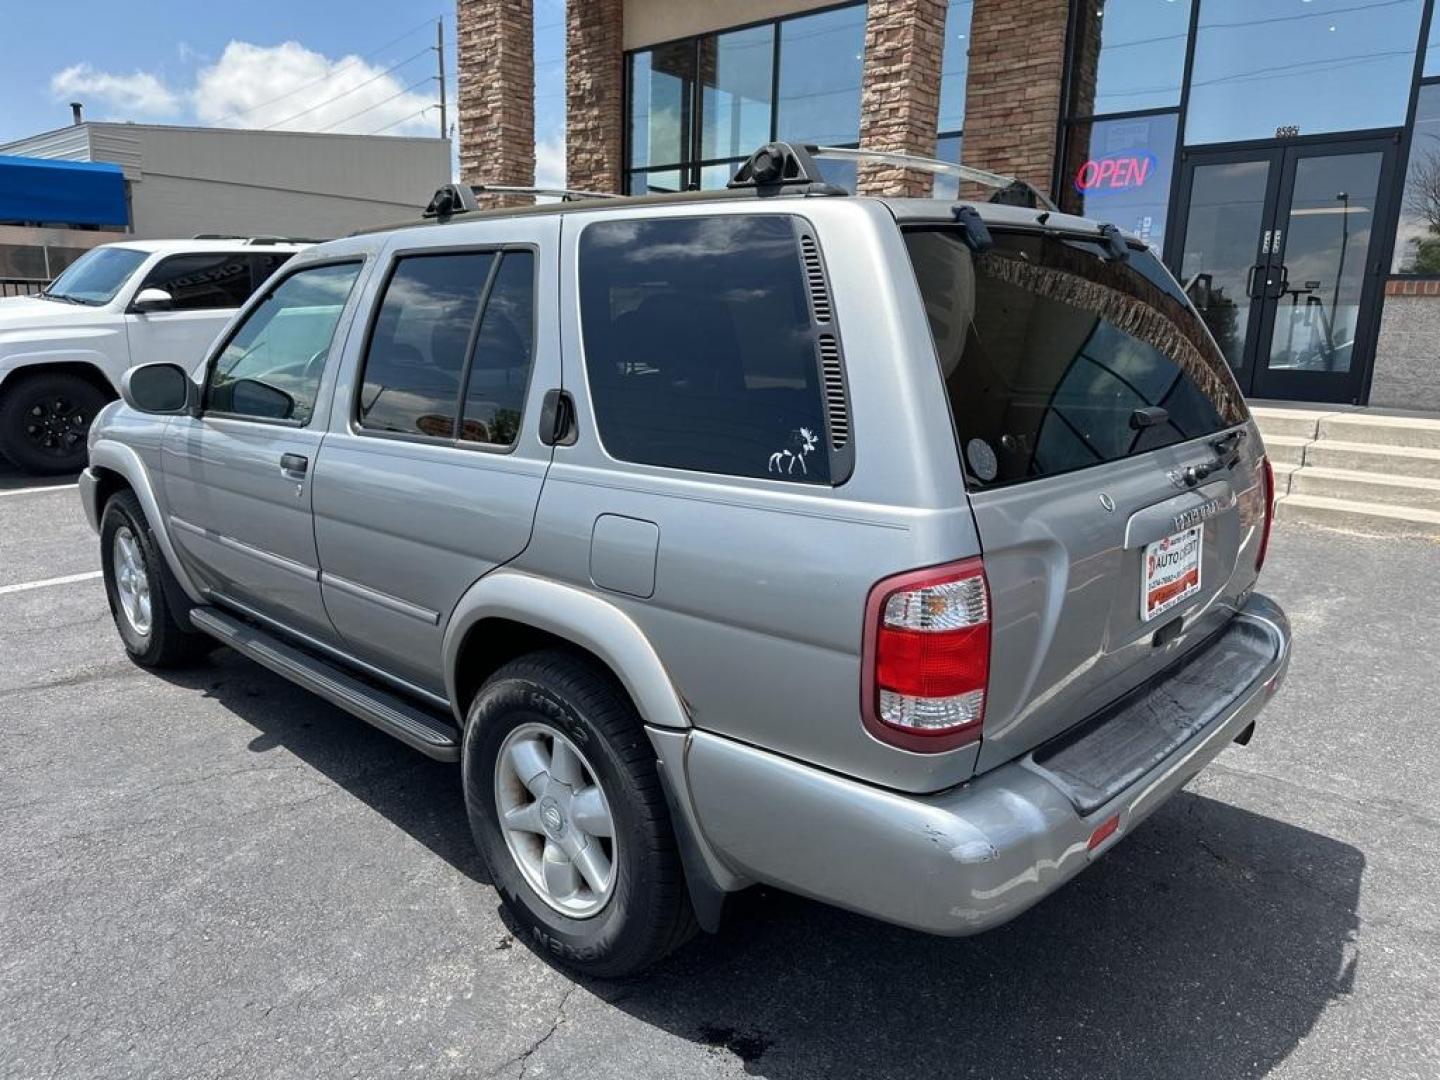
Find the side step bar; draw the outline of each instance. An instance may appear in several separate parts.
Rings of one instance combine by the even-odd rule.
[[[240,653],[363,720],[435,760],[454,762],[460,758],[459,732],[452,725],[396,696],[359,680],[339,667],[289,644],[278,637],[211,607],[196,607],[189,613],[193,625]]]

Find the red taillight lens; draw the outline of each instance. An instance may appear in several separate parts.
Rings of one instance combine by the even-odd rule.
[[[983,723],[990,657],[990,599],[982,561],[974,559],[887,578],[873,587],[867,602],[863,664],[862,715],[867,729],[879,739],[910,750],[939,752],[978,740]]]
[[[1273,467],[1267,455],[1261,459],[1263,478],[1264,517],[1262,526],[1261,539],[1256,561],[1257,574],[1261,569],[1266,559],[1275,512],[1275,501],[1276,493]]]

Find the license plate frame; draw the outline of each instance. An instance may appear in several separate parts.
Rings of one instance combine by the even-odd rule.
[[[1147,623],[1178,606],[1201,591],[1205,523],[1202,523],[1180,530],[1145,546],[1141,554],[1139,610],[1142,623]]]

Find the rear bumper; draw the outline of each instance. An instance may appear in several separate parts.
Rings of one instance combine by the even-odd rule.
[[[1072,777],[1037,764],[1033,752],[950,792],[920,797],[889,792],[702,731],[691,734],[684,756],[683,781],[695,819],[691,824],[711,863],[717,861],[738,880],[764,882],[893,923],[944,935],[973,934],[1011,919],[1059,887],[1150,815],[1253,722],[1283,680],[1290,657],[1290,630],[1282,610],[1267,598],[1254,596],[1237,617],[1235,629],[1184,658],[1177,675],[1113,712],[1114,722],[1135,725],[1137,709],[1155,713],[1157,702],[1176,700],[1188,735],[1153,764],[1144,758],[1108,785],[1077,784]],[[1096,827],[1118,816],[1118,828],[1092,851],[1088,845]],[[1236,669],[1236,650],[1255,650],[1247,667]],[[1244,671],[1243,685],[1234,685],[1236,670]],[[1053,767],[1056,754],[1038,751]],[[1199,701],[1196,685],[1210,688]],[[666,762],[673,781],[675,757]]]

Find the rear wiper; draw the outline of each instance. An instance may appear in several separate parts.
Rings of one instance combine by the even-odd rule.
[[[1248,433],[1245,429],[1239,429],[1211,440],[1210,445],[1217,455],[1214,461],[1186,467],[1180,475],[1188,486],[1195,486],[1215,472],[1233,467],[1239,457],[1240,448]]]

